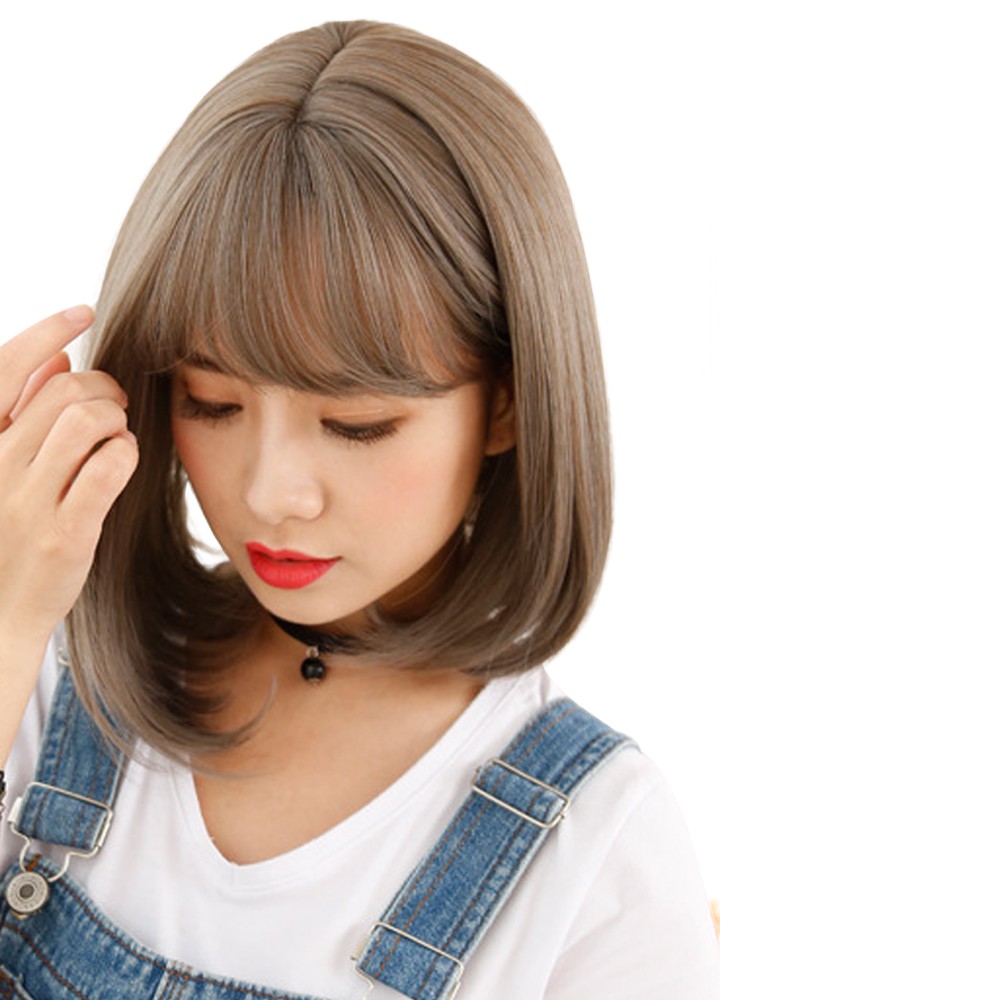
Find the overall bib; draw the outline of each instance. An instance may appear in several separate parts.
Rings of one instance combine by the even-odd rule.
[[[97,854],[110,829],[115,795],[127,761],[101,735],[76,696],[68,670],[63,670],[46,726],[35,778],[12,807],[8,821],[26,845],[0,884],[0,999],[37,1000],[321,1000],[202,973],[152,952],[107,919],[65,872],[72,858]],[[468,796],[436,844],[407,879],[354,955],[357,973],[370,982],[381,982],[413,1000],[450,1000],[458,990],[464,965],[544,840],[565,817],[572,793],[605,761],[630,742],[565,698],[545,706],[521,731],[500,755],[476,770]],[[31,849],[35,840],[59,846],[66,852],[60,865]]]

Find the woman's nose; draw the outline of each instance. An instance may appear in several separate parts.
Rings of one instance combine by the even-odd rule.
[[[260,441],[247,472],[244,490],[244,502],[256,518],[263,523],[277,525],[288,519],[313,520],[323,511],[325,500],[323,486],[315,472],[314,461],[310,462],[302,449],[286,436],[277,435],[270,439]]]

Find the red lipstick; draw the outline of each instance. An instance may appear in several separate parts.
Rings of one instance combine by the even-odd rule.
[[[271,550],[258,542],[252,542],[245,545],[253,569],[264,582],[274,587],[284,589],[298,589],[309,585],[324,574],[339,561],[339,557],[331,558],[322,558],[287,549]]]

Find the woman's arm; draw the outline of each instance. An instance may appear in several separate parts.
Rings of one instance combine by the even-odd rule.
[[[48,639],[78,597],[92,563],[104,518],[137,466],[138,454],[135,440],[126,427],[124,392],[108,374],[95,371],[72,373],[64,348],[91,324],[93,313],[81,307],[47,319],[0,346],[0,605],[0,762],[5,761],[36,681]]]

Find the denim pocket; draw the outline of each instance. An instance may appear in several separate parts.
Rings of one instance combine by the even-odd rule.
[[[23,989],[19,978],[15,977],[2,965],[0,965],[0,1000],[33,1000],[30,994]]]

